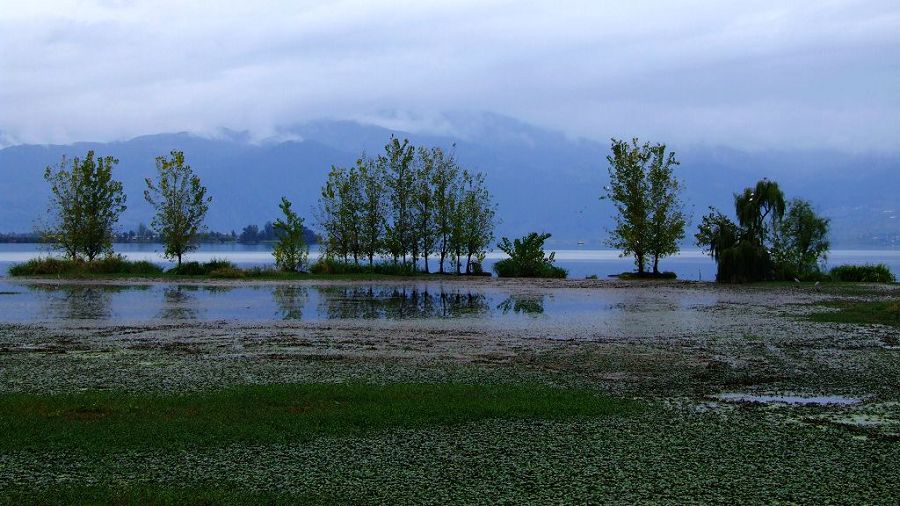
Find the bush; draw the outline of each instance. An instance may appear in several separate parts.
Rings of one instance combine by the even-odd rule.
[[[222,267],[213,270],[209,272],[209,276],[214,278],[235,279],[240,279],[245,277],[246,275],[244,271],[233,267]]]
[[[831,269],[830,274],[831,279],[835,281],[856,282],[891,283],[896,282],[896,278],[887,265],[883,264],[843,265]]]
[[[243,272],[230,261],[223,259],[212,259],[208,262],[202,263],[194,261],[190,262],[185,262],[178,266],[174,267],[167,272],[170,274],[189,276],[214,276],[213,273],[218,272],[221,277],[231,277],[226,274],[240,272],[243,277]]]
[[[499,277],[529,277],[552,278],[564,278],[568,275],[566,270],[553,265],[555,254],[546,255],[544,251],[544,241],[552,235],[548,234],[531,233],[522,238],[511,241],[504,236],[497,247],[511,257],[494,263],[494,270]]]
[[[129,261],[120,255],[109,255],[90,262],[79,260],[73,260],[50,257],[35,258],[14,266],[9,271],[10,275],[15,276],[75,275],[99,274],[120,275],[151,275],[163,273],[162,268],[148,261]]]
[[[13,266],[9,269],[10,276],[34,276],[64,274],[72,270],[74,262],[70,260],[65,260],[52,257],[38,257]]]
[[[367,264],[362,264],[358,265],[353,262],[346,262],[332,258],[322,257],[310,267],[310,272],[314,274],[338,275],[345,274],[374,274],[398,276],[411,276],[416,274],[412,264],[407,264],[390,262],[376,263],[371,266]]]

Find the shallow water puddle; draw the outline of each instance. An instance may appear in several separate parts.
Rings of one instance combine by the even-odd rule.
[[[743,393],[733,393],[723,393],[716,396],[716,399],[727,402],[748,403],[775,404],[803,405],[838,406],[846,406],[860,404],[864,399],[851,397],[835,395],[815,396],[787,395],[763,395]]]

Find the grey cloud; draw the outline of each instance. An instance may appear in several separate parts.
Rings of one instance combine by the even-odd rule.
[[[281,126],[319,117],[354,118],[427,130],[448,129],[440,111],[490,110],[588,138],[649,136],[670,142],[780,148],[790,146],[895,152],[900,146],[900,10],[893,1],[621,2],[294,2],[75,2],[13,4],[0,13],[0,128],[8,138],[26,142],[62,142],[87,139],[106,140],[162,131],[216,132],[220,127],[251,131],[258,137],[277,135]]]

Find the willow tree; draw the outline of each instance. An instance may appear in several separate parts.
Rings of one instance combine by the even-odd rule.
[[[715,209],[702,219],[696,238],[698,245],[709,253],[717,262],[717,280],[725,282],[744,282],[770,279],[776,275],[776,270],[784,272],[782,255],[778,253],[782,244],[792,244],[806,252],[812,247],[813,238],[818,237],[818,232],[810,230],[808,240],[798,237],[794,232],[806,230],[806,223],[802,226],[784,228],[782,220],[786,208],[784,194],[776,182],[764,179],[734,196],[737,224]],[[827,244],[816,243],[815,249],[821,251],[822,246],[827,250]]]
[[[47,238],[73,260],[82,256],[90,262],[101,254],[112,251],[113,228],[119,217],[126,208],[126,199],[121,182],[112,179],[112,170],[119,161],[111,156],[95,157],[94,151],[89,151],[83,159],[75,157],[71,162],[71,167],[64,156],[57,170],[47,167],[43,176],[50,186],[51,196],[49,214],[53,220],[45,234]]]
[[[197,248],[197,238],[204,228],[203,222],[212,198],[207,196],[207,189],[201,183],[199,177],[194,174],[190,166],[185,164],[184,154],[180,151],[171,151],[170,157],[160,156],[155,159],[159,178],[155,181],[149,178],[145,179],[147,187],[144,193],[145,198],[156,210],[151,226],[160,237],[164,246],[164,254],[166,258],[177,259],[177,265],[181,266],[183,255]]]

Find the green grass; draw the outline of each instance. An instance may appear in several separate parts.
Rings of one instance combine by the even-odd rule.
[[[813,321],[822,322],[862,324],[881,324],[900,328],[900,299],[895,300],[858,302],[854,301],[836,301],[827,303],[827,305],[838,309],[838,311],[812,313],[809,318]]]
[[[314,497],[307,497],[269,492],[251,492],[231,487],[177,487],[153,485],[111,487],[107,486],[59,486],[41,490],[17,489],[0,496],[0,504],[21,505],[27,504],[54,505],[94,505],[101,504],[124,505],[187,505],[206,506],[210,505],[237,506],[252,504],[329,504],[325,499]]]
[[[494,418],[513,419],[561,419],[602,416],[633,412],[638,408],[635,402],[602,397],[587,391],[557,389],[539,385],[404,384],[382,385],[359,384],[298,384],[290,385],[241,386],[218,391],[183,394],[135,394],[98,391],[58,395],[7,394],[0,397],[0,451],[75,449],[85,451],[101,451],[142,448],[187,448],[220,446],[236,443],[250,444],[295,443],[320,435],[350,436],[391,429],[443,426]]]

